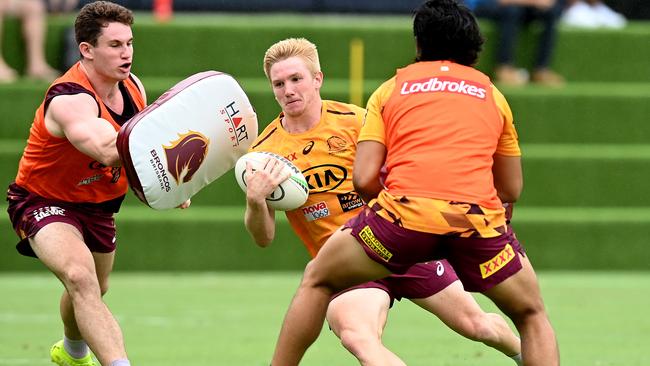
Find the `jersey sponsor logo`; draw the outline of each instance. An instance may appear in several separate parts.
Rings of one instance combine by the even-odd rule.
[[[102,179],[103,175],[104,174],[97,174],[90,177],[85,178],[81,180],[77,183],[77,186],[87,185],[98,181]]]
[[[401,86],[400,94],[404,95],[422,93],[444,92],[467,95],[484,100],[487,94],[486,87],[482,84],[471,81],[448,77],[435,77],[423,79],[406,81]]]
[[[233,101],[224,108],[220,110],[220,114],[223,120],[226,125],[226,131],[230,134],[230,138],[233,147],[239,146],[240,143],[245,140],[248,140],[248,132],[245,124],[242,124],[243,118],[238,116],[239,112],[240,112],[234,101]]]
[[[65,216],[65,209],[63,209],[57,206],[45,206],[33,211],[33,216],[37,222],[38,222],[47,217],[55,215],[60,216]]]
[[[307,143],[307,144],[303,149],[302,154],[305,155],[309,154],[314,146],[316,141],[312,140]]]
[[[484,279],[492,275],[502,268],[514,258],[515,254],[512,246],[508,243],[502,251],[498,253],[495,257],[479,265],[481,274],[483,279]]]
[[[327,139],[327,143],[329,152],[330,154],[334,154],[348,150],[348,144],[346,140],[338,136],[331,136],[331,137]]]
[[[330,215],[330,211],[326,203],[327,202],[321,202],[302,208],[301,210],[307,221],[312,221],[329,216]]]
[[[111,170],[111,174],[112,178],[111,179],[111,183],[117,183],[121,175],[121,167],[112,167]]]
[[[324,164],[309,168],[302,172],[305,177],[309,187],[310,194],[327,192],[337,188],[347,179],[348,172],[344,167],[332,164]]]
[[[289,161],[293,162],[293,161],[297,160],[296,152],[293,152],[283,157]]]
[[[374,252],[383,260],[387,262],[392,258],[393,254],[388,250],[384,246],[375,236],[369,226],[365,226],[359,233],[359,236],[363,243]]]
[[[364,203],[360,196],[355,192],[349,192],[351,193],[337,194],[338,200],[343,211],[343,212],[347,212],[363,206]]]
[[[179,139],[171,143],[171,146],[163,146],[167,160],[167,169],[178,185],[189,182],[192,178],[203,162],[208,153],[209,139],[201,133],[189,130],[187,134],[179,135]]]
[[[92,161],[88,166],[89,169],[94,170],[101,170],[106,173],[110,171],[111,177],[110,183],[117,183],[121,175],[121,167],[108,167],[101,163],[97,161]],[[103,175],[98,174],[87,178],[82,179],[77,185],[83,185],[90,184],[101,179]]]

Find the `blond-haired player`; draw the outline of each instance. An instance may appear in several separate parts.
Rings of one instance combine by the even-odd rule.
[[[364,203],[352,186],[352,172],[356,151],[356,142],[360,131],[365,110],[355,105],[321,99],[320,92],[323,80],[316,46],[305,39],[286,39],[271,46],[264,56],[264,68],[282,112],[258,137],[250,150],[275,152],[292,161],[305,175],[310,186],[310,194],[306,203],[298,209],[286,212],[286,216],[312,257],[316,256],[323,244],[340,226],[363,210]],[[431,261],[413,266],[408,272],[357,286],[339,294],[328,304],[327,317],[330,327],[349,351],[364,365],[405,365],[403,361],[383,345],[381,339],[388,313],[394,299],[407,298],[438,317],[453,330],[466,337],[486,344],[517,360],[520,353],[520,342],[499,315],[484,313],[469,293],[465,292],[452,267],[445,261]],[[246,226],[256,243],[264,247],[271,243],[275,235],[275,212],[266,205],[265,197],[286,177],[281,174],[281,164],[271,158],[264,169],[254,172],[248,167]]]

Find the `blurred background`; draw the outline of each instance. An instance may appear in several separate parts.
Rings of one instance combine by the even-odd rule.
[[[650,2],[643,0],[610,0],[593,2],[560,3],[555,26],[557,34],[549,67],[560,78],[558,83],[536,82],[527,73],[534,68],[541,23],[533,21],[518,34],[515,70],[523,76],[521,84],[499,79],[494,73],[502,28],[493,19],[481,17],[481,26],[487,41],[477,67],[494,77],[513,110],[523,152],[525,189],[514,215],[513,225],[538,270],[649,270],[650,198],[648,191],[650,155]],[[258,113],[260,130],[280,112],[262,70],[262,55],[271,44],[288,37],[305,37],[317,44],[325,77],[323,97],[363,105],[376,86],[415,58],[410,13],[421,1],[361,0],[233,0],[115,1],[136,11],[134,73],[144,81],[150,103],[176,83],[197,72],[215,70],[229,73],[240,82]],[[152,270],[204,271],[241,270],[300,270],[307,261],[306,252],[282,219],[274,245],[261,251],[250,241],[243,225],[244,197],[230,172],[195,196],[191,210],[154,212],[130,194],[117,218],[119,248],[115,267],[117,271]],[[6,69],[0,76],[0,186],[5,187],[13,180],[32,119],[53,74],[44,66],[36,73],[27,35],[22,25],[26,21],[21,12],[4,11],[0,38]],[[50,1],[44,5],[42,53],[46,64],[61,73],[79,56],[70,33],[76,10],[89,1]],[[16,237],[5,214],[0,217],[0,271],[43,271],[40,262],[18,255],[14,248]],[[569,18],[568,11],[577,4],[587,11]],[[610,18],[596,18],[596,5]]]

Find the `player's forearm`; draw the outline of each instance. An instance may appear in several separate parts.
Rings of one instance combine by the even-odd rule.
[[[121,163],[116,145],[116,141],[117,133],[114,138],[107,141],[100,147],[99,156],[97,160],[106,166],[117,167],[121,166]]]
[[[495,154],[492,168],[494,184],[498,196],[502,202],[514,203],[518,200],[523,188],[523,175],[521,165],[521,158],[518,156],[506,156]]]
[[[65,130],[65,134],[69,141],[80,151],[106,166],[115,167],[121,165],[116,145],[117,137],[117,132],[108,121],[98,118],[85,123],[81,123],[70,126]],[[94,126],[91,128],[86,126]]]
[[[365,184],[358,183],[354,184],[355,190],[358,193],[365,203],[367,203],[371,200],[377,197],[383,188],[378,178],[376,181],[370,181]]]
[[[260,202],[248,200],[245,215],[245,225],[247,230],[257,245],[261,247],[267,247],[273,241],[275,233],[275,220],[273,211],[269,210],[265,202]]]

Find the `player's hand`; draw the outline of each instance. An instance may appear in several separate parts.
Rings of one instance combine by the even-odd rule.
[[[290,172],[283,172],[284,164],[273,158],[267,158],[261,170],[254,170],[250,162],[246,162],[246,168],[245,179],[247,187],[247,200],[259,202],[264,201],[278,186],[278,185],[290,177]]]
[[[186,209],[190,207],[191,203],[191,199],[188,199],[180,205],[175,208],[183,209]]]

